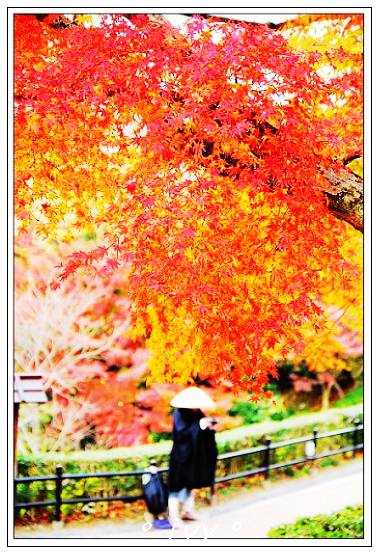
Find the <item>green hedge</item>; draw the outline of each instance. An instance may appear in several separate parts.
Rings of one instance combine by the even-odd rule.
[[[363,538],[363,506],[359,505],[355,507],[348,506],[344,509],[329,515],[320,515],[310,518],[301,518],[293,524],[284,524],[269,531],[268,538]]]
[[[56,464],[62,464],[64,474],[130,471],[148,468],[150,459],[154,458],[160,467],[167,466],[172,445],[171,441],[164,441],[159,443],[104,451],[94,450],[80,451],[67,454],[61,453],[42,454],[38,457],[24,456],[18,458],[18,476],[33,476],[54,475]],[[313,434],[313,430],[316,425],[320,433],[351,426],[357,416],[362,422],[362,405],[353,407],[292,417],[282,421],[273,421],[241,427],[233,430],[221,432],[216,435],[219,454],[241,450],[265,444],[265,437],[269,435],[273,443]],[[94,477],[78,480],[64,479],[62,499],[133,495],[141,493],[141,475],[109,478]],[[20,483],[17,487],[17,503],[23,503],[55,499],[55,484],[52,480],[29,483]],[[217,476],[222,476],[263,466],[263,453],[218,462]],[[304,454],[304,443],[279,449],[271,456],[271,464],[295,458],[302,458]],[[319,453],[325,450],[333,450],[352,443],[352,436],[343,435],[326,439],[320,439],[317,448]],[[82,509],[84,505],[63,505],[65,511]],[[290,470],[276,470],[275,474],[285,473],[292,474]],[[53,512],[53,508],[47,510]]]

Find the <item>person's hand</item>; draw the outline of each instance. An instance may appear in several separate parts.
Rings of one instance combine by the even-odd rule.
[[[211,417],[202,417],[199,422],[202,429],[209,428],[213,428],[213,427],[217,422]]]

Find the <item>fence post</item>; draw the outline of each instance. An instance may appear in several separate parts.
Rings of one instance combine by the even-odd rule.
[[[269,479],[270,459],[270,453],[271,439],[270,437],[266,437],[265,440],[266,445],[265,456],[265,480],[267,480]]]
[[[56,500],[55,515],[55,519],[56,523],[61,521],[61,516],[62,494],[62,477],[63,469],[61,464],[56,465],[56,478],[57,476],[56,482],[55,498]]]
[[[360,423],[359,417],[354,419],[354,424],[355,428],[353,434],[353,458],[356,458],[356,454],[358,442],[358,427]]]
[[[313,439],[315,447],[315,451],[314,456],[315,457],[317,453],[317,439],[318,429],[316,426],[313,431],[313,435],[314,439]]]
[[[212,505],[213,503],[215,492],[215,480],[213,480],[211,484],[210,489],[209,504]]]

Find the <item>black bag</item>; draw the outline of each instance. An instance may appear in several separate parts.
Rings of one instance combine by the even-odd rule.
[[[154,515],[158,515],[163,513],[167,511],[168,505],[168,496],[167,489],[165,485],[162,481],[157,473],[152,473],[148,482],[143,485],[144,492],[146,505],[149,512]]]

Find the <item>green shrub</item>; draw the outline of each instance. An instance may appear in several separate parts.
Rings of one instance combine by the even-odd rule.
[[[266,416],[267,412],[267,408],[259,406],[252,402],[248,402],[237,401],[233,405],[228,411],[228,415],[233,416],[238,416],[244,418],[244,425],[247,425],[260,422],[264,420]]]
[[[351,390],[343,397],[334,403],[333,407],[342,407],[359,404],[362,403],[363,399],[363,385],[361,385]]]
[[[330,457],[322,460],[319,462],[320,466],[321,467],[325,468],[327,467],[334,466],[338,465],[338,463],[334,458]]]
[[[301,518],[293,524],[281,525],[269,531],[268,538],[363,538],[363,506],[359,505],[355,507],[347,507],[330,515],[319,515],[312,518]]]
[[[172,436],[172,432],[163,432],[157,433],[151,432],[150,435],[154,443],[157,443],[162,441],[166,441],[170,440]]]
[[[270,414],[270,419],[274,421],[281,421],[285,419],[294,415],[295,414],[294,410],[289,410],[291,411],[281,411]]]

